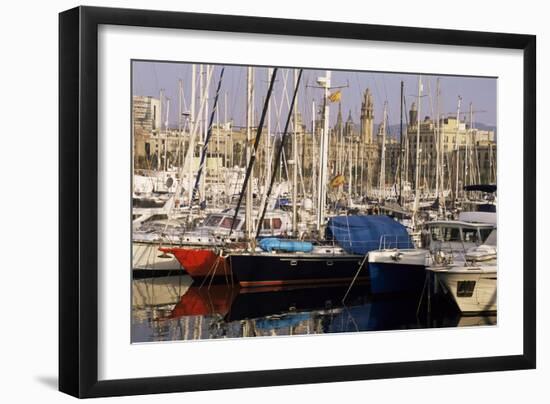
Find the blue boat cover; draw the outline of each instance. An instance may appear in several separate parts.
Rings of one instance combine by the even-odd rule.
[[[329,240],[334,240],[348,253],[364,255],[370,251],[382,248],[414,248],[413,244],[405,226],[390,217],[382,215],[362,215],[358,216],[337,216],[330,218],[326,230],[326,238]]]
[[[276,238],[263,238],[259,243],[260,248],[265,251],[270,252],[274,250],[278,251],[293,252],[311,252],[313,249],[313,244],[309,242],[289,240],[282,239]]]

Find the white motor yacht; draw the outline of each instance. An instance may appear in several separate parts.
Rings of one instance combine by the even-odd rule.
[[[434,256],[432,264],[426,269],[434,273],[435,281],[443,286],[453,299],[459,309],[463,313],[493,312],[497,310],[497,231],[495,228],[482,245],[463,250],[462,253],[455,252],[452,256],[442,253]]]

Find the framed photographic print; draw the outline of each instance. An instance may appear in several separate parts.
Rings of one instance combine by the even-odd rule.
[[[535,368],[536,359],[535,322],[535,36],[523,35],[172,12],[80,7],[60,13],[60,325],[60,391],[79,397],[92,397],[266,386]]]

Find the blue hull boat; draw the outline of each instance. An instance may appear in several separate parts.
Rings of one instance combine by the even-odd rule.
[[[425,281],[426,275],[425,266],[409,265],[405,264],[401,265],[381,263],[369,263],[368,266],[370,277],[372,293],[379,294],[410,292],[421,292]]]

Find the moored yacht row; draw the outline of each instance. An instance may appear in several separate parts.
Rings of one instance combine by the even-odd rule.
[[[349,283],[356,279],[370,280],[372,293],[420,292],[424,291],[427,274],[433,274],[429,279],[437,287],[449,292],[461,312],[496,311],[496,224],[487,214],[465,213],[459,216],[459,220],[438,220],[425,223],[421,232],[421,246],[415,247],[406,227],[394,219],[383,215],[336,216],[329,219],[324,237],[313,240],[288,239],[290,221],[285,211],[272,211],[264,219],[263,234],[256,243],[247,242],[241,230],[243,223],[237,215],[236,232],[229,234],[235,210],[208,214],[202,225],[193,230],[180,233],[176,240],[173,234],[182,228],[168,226],[170,222],[162,223],[166,230],[162,243],[150,235],[148,240],[138,232],[134,245],[134,269],[144,255],[144,244],[149,246],[149,254],[156,259],[158,269],[185,270],[196,282],[237,283],[244,288],[257,287]],[[170,262],[171,267],[162,267],[162,261]],[[145,263],[144,268],[152,269],[150,263]],[[478,218],[478,222],[466,221]]]

